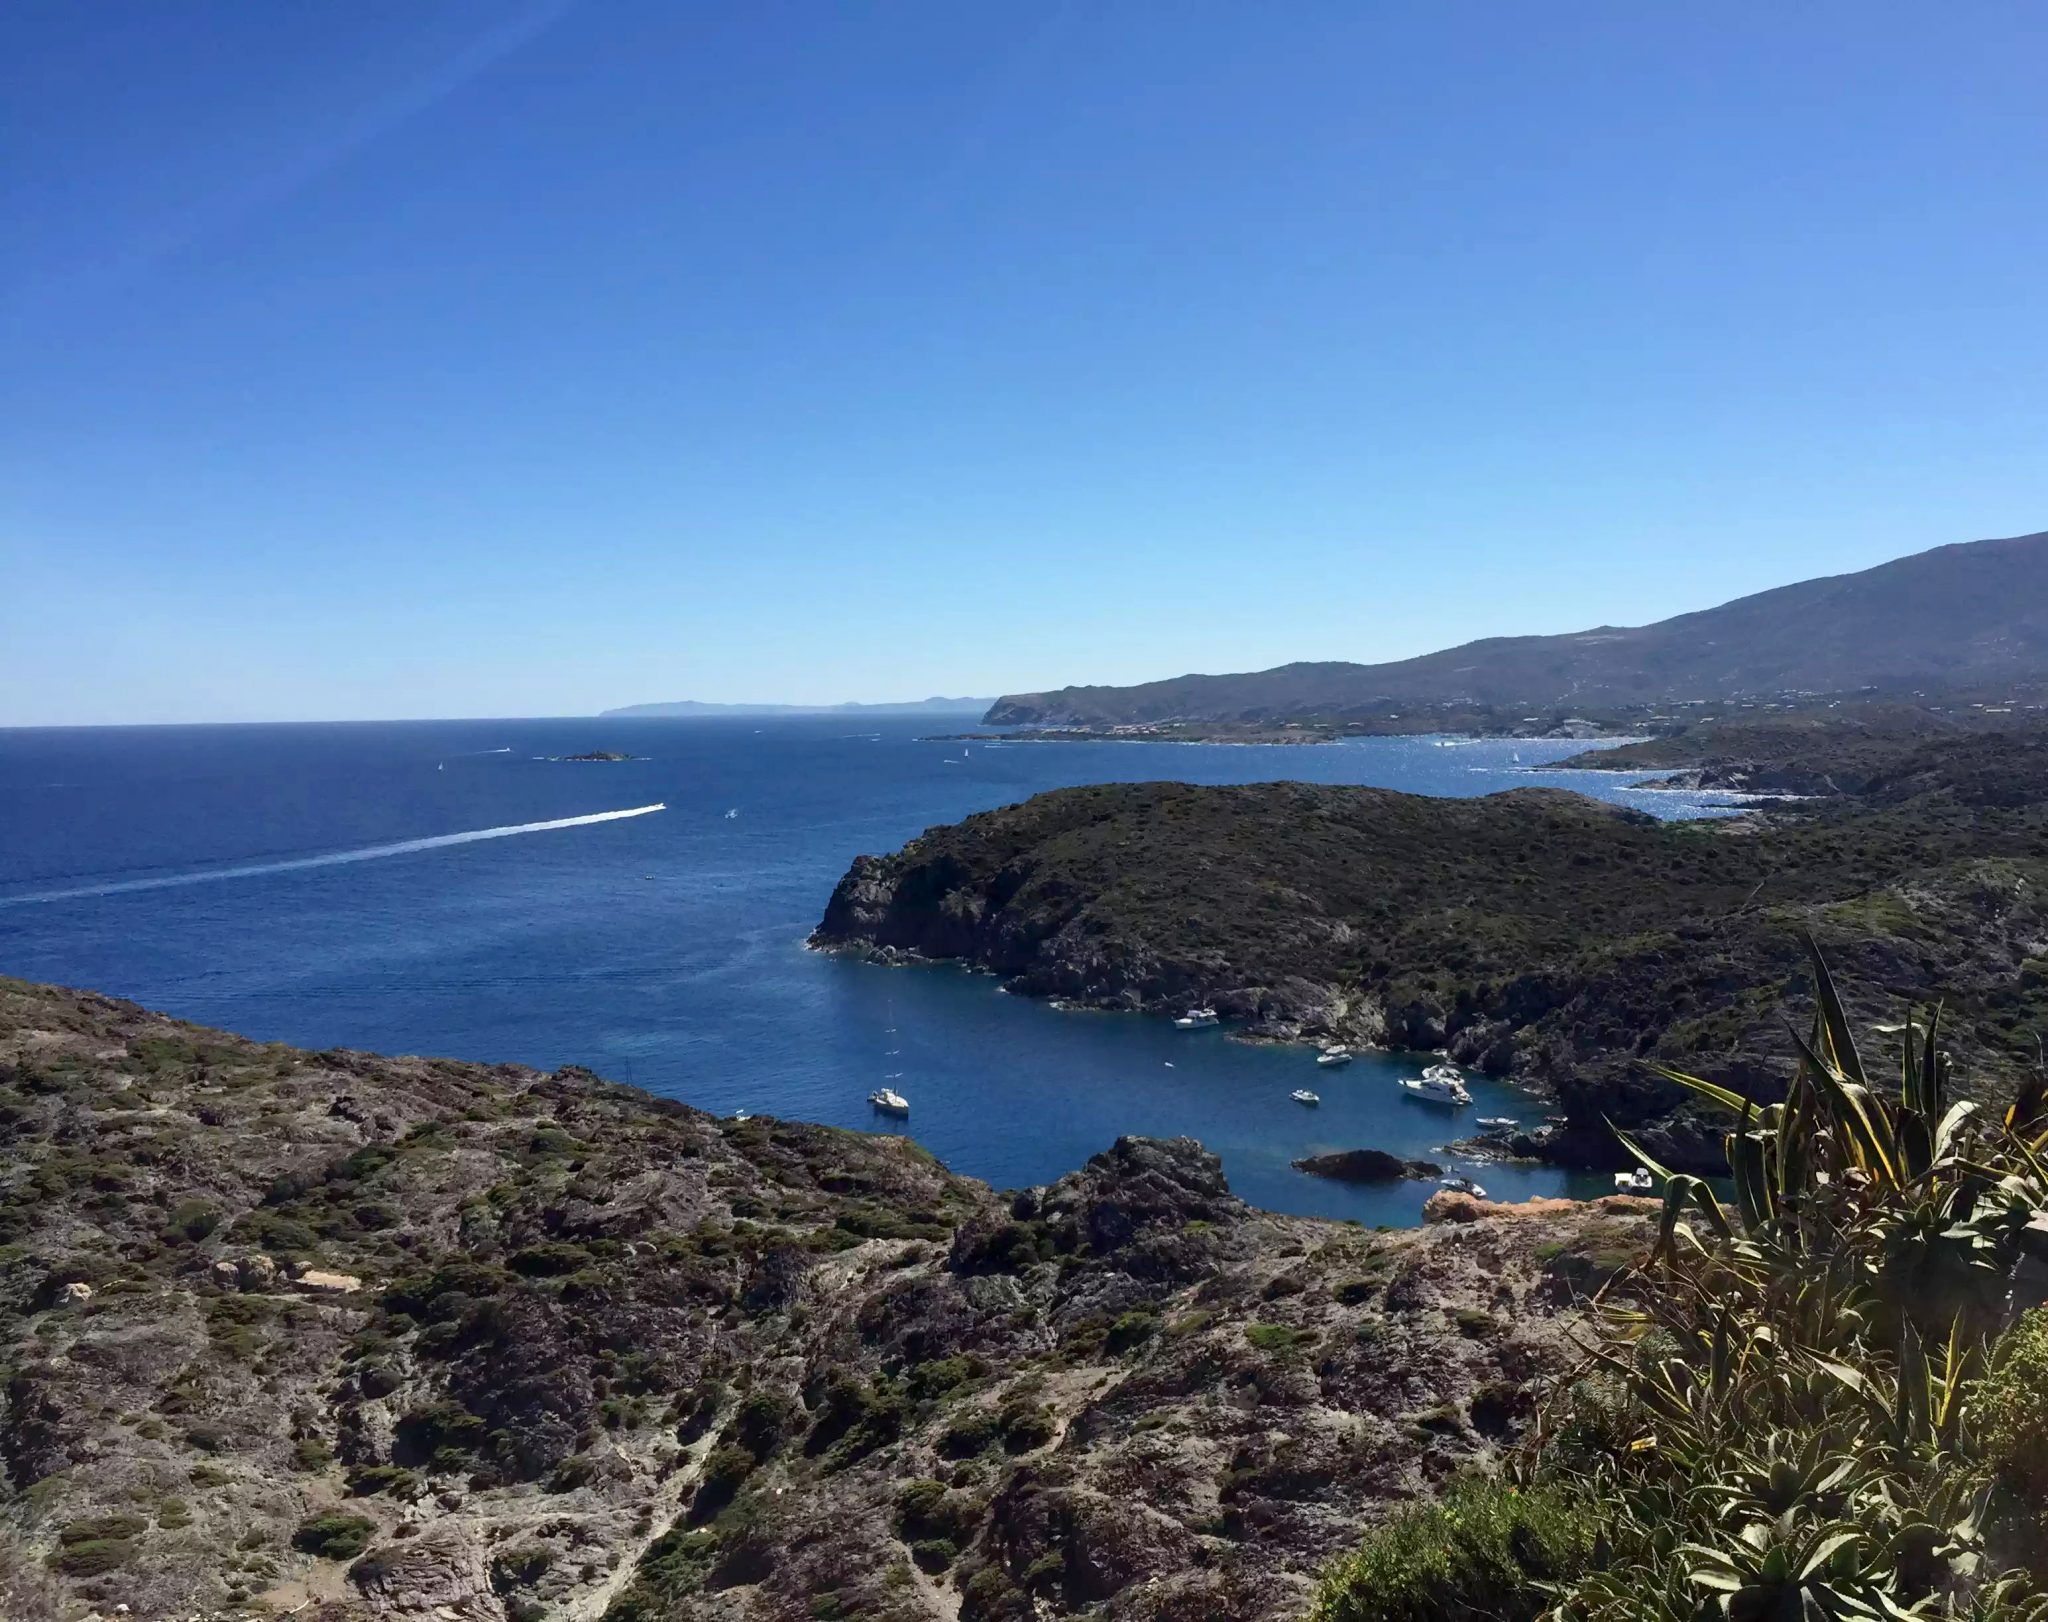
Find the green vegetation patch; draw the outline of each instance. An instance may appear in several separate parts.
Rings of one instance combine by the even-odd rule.
[[[310,1518],[301,1523],[293,1535],[293,1546],[302,1552],[321,1558],[340,1561],[352,1559],[363,1552],[376,1531],[376,1524],[364,1516],[335,1511],[331,1511]]]

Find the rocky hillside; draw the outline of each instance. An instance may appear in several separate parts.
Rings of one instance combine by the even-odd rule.
[[[1779,1078],[1754,1056],[1779,1052],[1778,998],[1805,983],[1799,937],[1809,929],[1826,945],[1859,1008],[1872,1022],[1897,1016],[1899,999],[1945,997],[1963,1068],[1996,1087],[2036,1060],[2035,1033],[2048,1026],[2048,746],[2039,739],[1968,738],[1913,753],[1859,799],[1812,814],[1668,824],[1555,790],[1524,790],[1461,802],[1372,789],[1281,783],[1217,789],[1161,782],[1065,789],[927,833],[892,856],[859,858],[835,891],[814,941],[890,959],[948,959],[994,971],[1020,992],[1161,1014],[1205,1002],[1256,1035],[1335,1038],[1408,1049],[1447,1049],[1459,1061],[1551,1091],[1571,1124],[1522,1148],[1573,1163],[1620,1163],[1606,1120],[1641,1129],[1672,1162],[1717,1171],[1719,1123],[1701,1123],[1639,1060],[1703,1070],[1772,1098]]]
[[[1945,546],[1848,575],[1804,581],[1642,627],[1601,627],[1566,635],[1493,638],[1390,664],[1297,663],[1255,673],[1186,676],[1127,687],[1079,686],[1002,697],[986,714],[989,724],[1102,726],[1155,721],[1258,721],[1366,716],[1415,705],[1462,705],[1509,711],[1565,706],[1586,713],[1692,700],[2038,681],[2048,676],[2048,532]]]
[[[94,996],[0,980],[0,1614],[15,1622],[94,1616],[354,1619],[1023,1622],[1030,1618],[1247,1619],[1296,1615],[1318,1570],[1376,1516],[1518,1434],[1536,1385],[1565,1366],[1578,1301],[1639,1251],[1647,1230],[1640,1201],[1502,1215],[1447,1198],[1445,1224],[1385,1234],[1246,1209],[1198,1144],[1126,1140],[1052,1186],[1005,1197],[950,1174],[910,1143],[769,1120],[723,1121],[591,1076],[256,1044]]]

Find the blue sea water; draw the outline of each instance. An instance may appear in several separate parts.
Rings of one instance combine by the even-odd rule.
[[[926,827],[1065,784],[1162,778],[1233,784],[1283,777],[1462,796],[1549,782],[1667,815],[1699,814],[1711,800],[1633,789],[1611,774],[1531,770],[1582,745],[1395,738],[1295,747],[923,741],[932,720],[547,720],[0,731],[0,973],[106,991],[262,1039],[553,1066],[572,1062],[722,1114],[742,1110],[910,1134],[958,1170],[1006,1187],[1041,1182],[1075,1167],[1123,1133],[1193,1134],[1219,1152],[1237,1192],[1273,1209],[1395,1223],[1415,1221],[1427,1187],[1345,1188],[1292,1171],[1294,1157],[1354,1145],[1428,1155],[1479,1115],[1540,1116],[1540,1103],[1497,1083],[1475,1082],[1476,1107],[1457,1115],[1403,1098],[1392,1083],[1418,1063],[1370,1055],[1342,1070],[1318,1070],[1305,1049],[1252,1044],[1142,1018],[1056,1011],[954,968],[883,969],[806,951],[802,941],[853,855],[891,850]],[[1485,1167],[1477,1175],[1499,1197],[1597,1189],[1551,1169]],[[877,1119],[864,1100],[886,1078],[913,1103],[907,1127]],[[572,764],[547,758],[597,748],[646,757],[619,764]],[[1320,1109],[1289,1101],[1303,1084],[1322,1093]],[[583,820],[658,804],[642,816]]]

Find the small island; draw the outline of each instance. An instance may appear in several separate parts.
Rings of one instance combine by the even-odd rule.
[[[1311,1156],[1294,1160],[1293,1167],[1311,1175],[1348,1183],[1372,1183],[1406,1180],[1431,1180],[1443,1176],[1443,1167],[1427,1160],[1402,1158],[1374,1148],[1361,1148]]]
[[[626,762],[641,758],[626,753],[603,750],[595,750],[587,752],[550,758],[558,763],[585,763],[589,762],[608,763]]]

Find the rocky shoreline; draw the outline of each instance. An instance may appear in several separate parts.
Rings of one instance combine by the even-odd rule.
[[[288,1614],[310,1622],[441,1616],[493,1622],[774,1622],[834,1616],[889,1622],[1012,1622],[1109,1614],[1134,1622],[1277,1622],[1300,1613],[1320,1572],[1370,1520],[1517,1443],[1545,1390],[1576,1366],[1589,1297],[1641,1255],[1652,1233],[1647,1201],[1504,1207],[1440,1193],[1429,1227],[1384,1233],[1246,1208],[1198,1143],[1126,1138],[1051,1185],[1004,1195],[951,1174],[909,1142],[762,1118],[725,1122],[569,1067],[555,1072],[253,1043],[102,997],[0,981],[0,1615],[26,1622],[118,1615],[207,1619]]]
[[[1164,1015],[1204,1004],[1253,1038],[1346,1043],[1448,1057],[1553,1098],[1564,1121],[1515,1140],[1513,1152],[1596,1170],[1629,1165],[1608,1124],[1623,1126],[1669,1166],[1715,1173],[1725,1124],[1654,1074],[1652,1063],[1711,1074],[1766,1103],[1779,1095],[1782,1024],[1805,991],[1801,938],[1810,931],[1832,954],[1855,1013],[1869,1024],[1896,1018],[1902,997],[1945,998],[1959,1067],[1994,1095],[2034,1062],[2029,1032],[2048,1016],[2048,975],[2029,968],[2048,927],[2048,747],[2041,741],[1971,737],[1917,756],[1850,803],[1761,811],[1735,823],[1665,823],[1555,790],[1527,789],[1466,801],[1291,783],[1215,788],[1156,782],[1061,790],[929,832],[893,855],[858,857],[835,890],[811,942],[887,962],[949,961],[995,973],[1011,991],[1085,1007]]]

